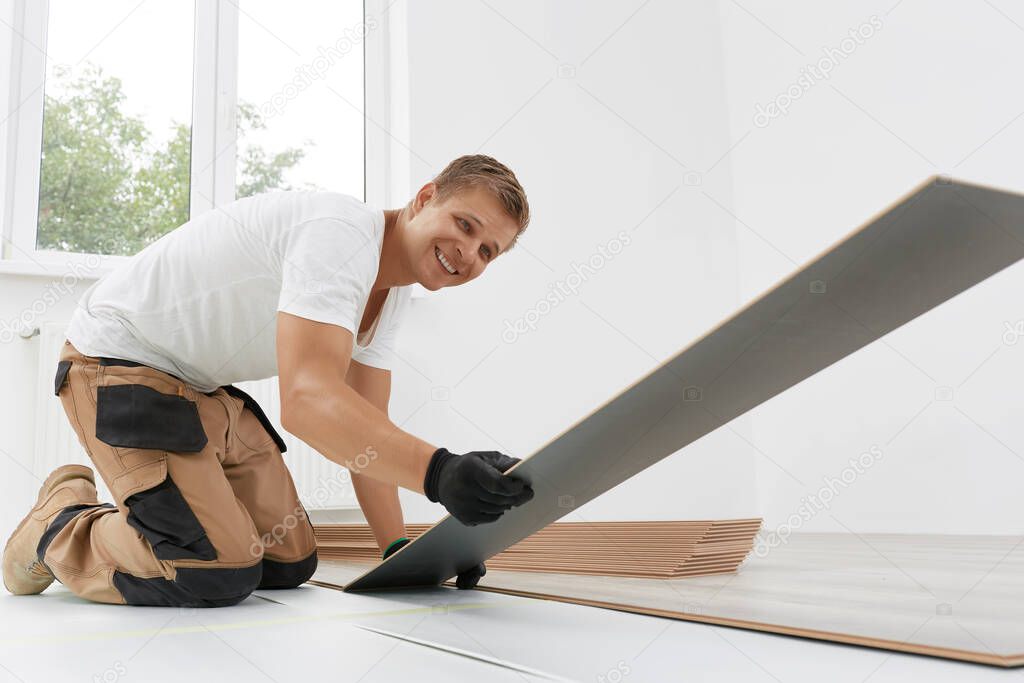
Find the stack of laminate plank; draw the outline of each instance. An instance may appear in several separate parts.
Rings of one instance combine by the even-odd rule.
[[[546,572],[651,578],[675,578],[735,572],[752,549],[754,538],[761,525],[761,519],[730,520],[611,522],[578,522],[554,523],[487,560],[488,568],[515,571]],[[381,553],[367,524],[327,524],[314,526],[320,559],[378,561]],[[432,526],[425,524],[410,524],[406,526],[407,535],[414,539]]]

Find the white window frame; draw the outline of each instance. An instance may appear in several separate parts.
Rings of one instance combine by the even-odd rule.
[[[11,51],[0,55],[0,112],[12,112],[0,127],[0,272],[61,276],[72,270],[79,277],[100,277],[130,257],[36,249],[44,103],[45,53],[49,0],[0,0],[0,30]],[[234,0],[196,0],[193,72],[193,105],[190,188],[190,213],[191,217],[235,199],[239,8]],[[364,14],[378,17],[378,28],[367,33],[364,43],[364,199],[384,209],[396,194],[390,170],[393,145],[390,134],[392,117],[389,67],[395,51],[404,56],[406,46],[394,46],[389,39],[389,26],[404,20],[404,8],[395,12],[401,0],[385,14],[388,0],[364,0]],[[407,109],[398,118],[408,130]],[[403,196],[409,187],[407,179],[397,192]],[[399,139],[409,139],[404,131]]]

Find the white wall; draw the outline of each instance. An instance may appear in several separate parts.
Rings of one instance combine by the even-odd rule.
[[[424,182],[450,157],[482,147],[518,170],[537,215],[520,252],[505,258],[480,283],[421,302],[403,340],[410,368],[398,373],[401,415],[412,415],[406,427],[453,447],[478,448],[497,443],[513,454],[525,455],[691,338],[836,240],[928,175],[938,172],[1024,191],[1022,69],[1024,16],[1010,4],[904,3],[721,2],[714,12],[704,3],[509,4],[470,6],[434,2],[410,9],[413,184]],[[1004,322],[1024,319],[1016,294],[1024,269],[1009,270],[803,384],[623,485],[580,511],[584,518],[696,517],[760,512],[771,529],[784,524],[804,530],[1019,534],[1024,528],[1017,488],[1024,469],[1024,437],[1014,420],[1022,350],[1002,342]],[[636,243],[515,344],[500,343],[501,322],[531,309],[553,282],[623,225],[642,217],[675,186],[684,170],[673,158],[702,173],[699,187],[685,186],[649,218]],[[804,85],[784,116],[755,122],[755,113],[804,76]],[[471,371],[446,405],[427,401],[431,384],[450,384]],[[558,62],[577,64],[575,79],[550,79]],[[827,55],[833,63],[828,79],[804,69]],[[833,498],[828,509],[806,500],[827,485]],[[848,460],[874,452],[857,473]],[[579,66],[607,34],[610,41]],[[424,508],[406,499],[413,516]]]
[[[492,265],[478,282],[418,299],[401,341],[404,364],[395,372],[393,412],[403,427],[453,451],[498,449],[525,457],[681,347],[739,304],[734,220],[705,195],[724,205],[733,204],[729,159],[717,163],[731,143],[717,8],[709,3],[469,3],[400,3],[407,13],[411,128],[412,192],[460,154],[488,153],[512,167],[528,192],[534,217],[518,248]],[[663,462],[579,510],[576,519],[637,519],[756,515],[753,450],[728,429]],[[615,241],[624,230],[631,242],[551,309],[539,304],[555,285],[571,283],[575,267]],[[537,311],[536,328],[510,343],[502,338],[506,322],[522,318]],[[410,494],[403,499],[409,519],[433,519],[439,509]]]
[[[1014,3],[905,2],[777,3],[748,1],[722,4],[730,125],[738,144],[731,155],[735,184],[734,213],[761,237],[741,226],[738,237],[742,298],[750,298],[792,269],[815,254],[930,174],[941,173],[1024,192],[1024,87],[1024,11]],[[757,457],[759,500],[771,526],[782,524],[833,477],[840,477],[849,460],[877,445],[882,455],[847,486],[833,483],[835,502],[806,521],[794,519],[792,527],[820,531],[915,531],[953,533],[1024,533],[1020,486],[1024,473],[1024,435],[1020,428],[1019,384],[1024,368],[1024,345],[1003,344],[1004,322],[1024,319],[1019,293],[1024,282],[1024,266],[1015,266],[754,411],[752,440],[780,466]],[[755,113],[799,80],[803,68],[826,56],[824,48],[847,48],[848,56],[832,52],[835,65],[828,79],[813,80],[781,117],[754,121]],[[867,40],[841,42],[863,23]],[[941,388],[952,388],[952,400],[934,400],[947,395]]]

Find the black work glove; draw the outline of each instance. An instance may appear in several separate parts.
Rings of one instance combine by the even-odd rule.
[[[470,569],[458,574],[456,581],[457,588],[465,590],[474,588],[482,577],[486,574],[486,568],[484,562]]]
[[[468,526],[497,521],[506,510],[527,502],[533,498],[533,489],[521,480],[502,474],[520,460],[496,451],[472,452],[461,455],[450,453],[446,448],[439,448],[433,455],[428,466],[424,482],[424,492],[429,500],[441,503],[457,520]]]
[[[457,588],[462,589],[471,589],[475,587],[482,576],[486,575],[486,568],[484,562],[470,569],[458,574],[456,581]],[[383,554],[383,559],[386,559],[410,542],[410,539],[403,537],[391,543],[386,549]]]

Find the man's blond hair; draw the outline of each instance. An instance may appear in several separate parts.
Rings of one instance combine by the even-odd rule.
[[[487,155],[464,155],[450,162],[446,168],[432,180],[436,187],[435,196],[440,203],[460,191],[470,188],[485,187],[500,201],[508,215],[516,221],[519,227],[516,237],[506,251],[512,248],[529,223],[530,219],[530,210],[525,192],[515,175],[508,167]]]

